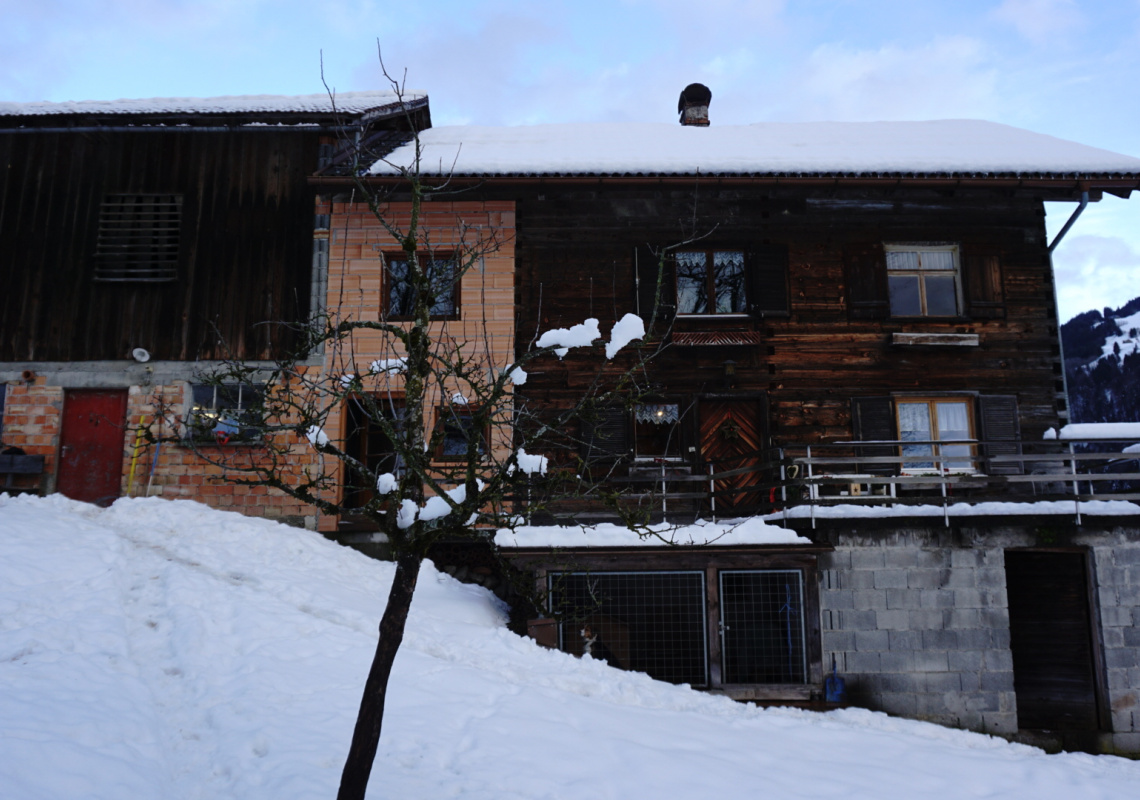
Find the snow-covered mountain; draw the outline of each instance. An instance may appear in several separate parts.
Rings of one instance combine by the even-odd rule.
[[[1072,421],[1078,423],[1140,421],[1140,296],[1117,309],[1091,310],[1078,315],[1063,325],[1061,330],[1063,343]]]

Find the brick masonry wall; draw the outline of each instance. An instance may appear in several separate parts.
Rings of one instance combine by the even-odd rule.
[[[316,510],[266,486],[237,486],[227,480],[227,471],[221,462],[229,458],[257,458],[258,449],[243,447],[204,447],[198,452],[188,446],[167,442],[155,447],[136,435],[142,425],[157,437],[172,435],[189,405],[189,383],[179,382],[168,386],[129,386],[126,424],[123,431],[120,496],[159,496],[169,499],[191,499],[219,508],[315,528]],[[45,474],[40,480],[40,492],[53,493],[58,462],[60,423],[66,393],[63,387],[47,385],[47,378],[38,376],[33,383],[8,382],[3,411],[3,444],[19,446],[30,455],[45,455]],[[305,443],[298,442],[292,447],[293,467],[300,470],[312,464],[315,454]],[[162,407],[168,412],[160,424],[158,413]]]
[[[1099,746],[1102,751],[1140,756],[1140,530],[1133,528],[1100,528],[1086,521],[1086,527],[1069,529],[1058,543],[1055,528],[897,529],[870,534],[834,530],[823,534],[836,548],[820,557],[822,643],[825,672],[834,656],[854,704],[903,716],[989,733],[1015,735],[1018,729],[1005,576],[1004,552],[1006,547],[1081,546],[1092,549],[1098,606],[1093,615],[1100,625],[1094,632],[1102,647],[1112,731],[1101,732]]]
[[[434,341],[450,341],[465,358],[498,370],[513,361],[515,325],[515,203],[508,201],[424,202],[419,222],[422,248],[440,254],[481,252],[481,258],[460,279],[457,319],[430,323]],[[329,243],[329,274],[326,303],[330,315],[339,320],[380,321],[385,315],[384,255],[401,257],[400,244],[364,203],[318,203],[316,214],[330,214]],[[367,373],[371,361],[402,357],[403,349],[392,335],[362,329],[337,349],[326,348],[324,369],[331,374]],[[379,212],[390,225],[405,231],[410,219],[410,203],[393,203],[380,207]],[[325,430],[335,441],[344,442],[348,434],[347,417],[339,407],[330,413]],[[513,431],[505,424],[491,427],[491,448],[500,459],[507,455]],[[390,391],[398,397],[402,391],[402,376],[392,373],[377,384],[369,384],[369,391]],[[337,530],[337,519],[324,516],[319,529],[326,531]],[[434,396],[429,399],[429,408],[441,405],[439,387],[434,387]],[[455,384],[443,387],[447,393],[462,392],[465,386]],[[338,464],[325,464],[340,484]],[[436,423],[436,414],[429,411],[428,427]]]

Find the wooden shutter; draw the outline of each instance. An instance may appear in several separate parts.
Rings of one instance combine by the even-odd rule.
[[[983,447],[983,455],[987,458],[998,455],[1020,455],[1020,435],[1017,396],[997,395],[983,395],[978,397],[977,412],[979,427],[979,439],[986,443]],[[991,463],[987,461],[985,465],[986,473],[994,475],[1015,475],[1023,473],[1023,462],[1003,462]]]
[[[857,441],[897,440],[897,429],[894,404],[891,397],[860,397],[852,399],[852,422],[854,437]],[[875,458],[884,457],[893,457],[899,454],[896,446],[890,445],[866,446],[857,448],[857,457]],[[879,475],[893,475],[896,471],[896,463],[860,465],[860,471],[868,474]]]
[[[1001,260],[998,251],[964,246],[961,253],[961,265],[966,312],[969,316],[980,319],[1004,318],[1005,312],[1001,264]]]
[[[669,320],[675,315],[675,271],[672,258],[667,257],[663,261],[649,246],[639,246],[634,251],[636,283],[637,314],[648,323],[652,321],[657,297],[658,281],[660,277],[660,296],[656,306],[656,319]]]
[[[886,276],[885,254],[881,243],[847,247],[844,253],[850,319],[885,319],[889,313],[889,300]]]
[[[624,408],[600,408],[581,421],[582,433],[582,456],[585,461],[614,460],[629,454],[631,448],[630,437],[629,412]]]
[[[757,245],[748,252],[747,265],[749,272],[750,311],[757,317],[786,315],[789,313],[788,284],[788,247],[781,245]]]

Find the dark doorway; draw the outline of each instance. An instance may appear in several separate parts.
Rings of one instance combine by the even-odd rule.
[[[745,399],[725,398],[701,398],[699,406],[701,455],[706,463],[711,465],[715,473],[759,466],[764,439],[761,413],[762,401],[756,398]],[[717,512],[757,507],[761,500],[760,492],[754,489],[763,481],[760,471],[747,471],[715,482]]]
[[[720,575],[720,594],[723,683],[805,683],[807,679],[802,572],[796,570],[721,570]]]
[[[395,448],[381,421],[386,421],[391,429],[398,429],[402,422],[405,411],[402,398],[394,398],[387,395],[371,395],[364,397],[355,397],[348,400],[345,407],[346,419],[345,451],[350,456],[366,466],[373,474],[391,473],[399,478],[402,466],[395,452]],[[348,468],[346,472],[343,503],[346,508],[364,508],[376,495],[376,486],[360,469]]]
[[[57,475],[57,490],[69,498],[106,506],[120,496],[126,424],[127,390],[65,390],[60,439],[59,465]]]
[[[1019,727],[1023,729],[1062,731],[1094,731],[1098,729],[1098,702],[1092,619],[1090,611],[1087,557],[1085,552],[1031,551],[1009,550],[1005,554],[1012,652]]]

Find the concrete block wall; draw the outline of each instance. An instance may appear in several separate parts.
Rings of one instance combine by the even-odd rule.
[[[1006,547],[1087,547],[1092,554],[1096,607],[1093,616],[1095,645],[1101,649],[1108,718],[1098,738],[1100,752],[1140,756],[1140,528],[1108,525],[1088,519],[1082,527],[994,525],[965,528],[886,528],[877,531],[833,530],[820,536],[836,548],[820,557],[823,664],[830,669],[832,654],[854,704],[895,714],[988,733],[1018,735],[1004,557]]]
[[[1005,588],[1003,551],[1001,547],[961,547],[935,542],[920,532],[896,532],[886,539],[840,542],[834,551],[820,557],[822,633],[825,672],[834,654],[839,672],[845,676],[852,703],[894,714],[982,732],[1011,734],[1017,730],[1012,658],[1009,646],[1009,619]]]
[[[1102,737],[1102,750],[1127,754],[1140,754],[1140,545],[1135,536],[1130,537],[1117,533],[1111,542],[1093,546],[1094,564],[1108,698],[1108,709],[1111,719],[1112,733]]]

